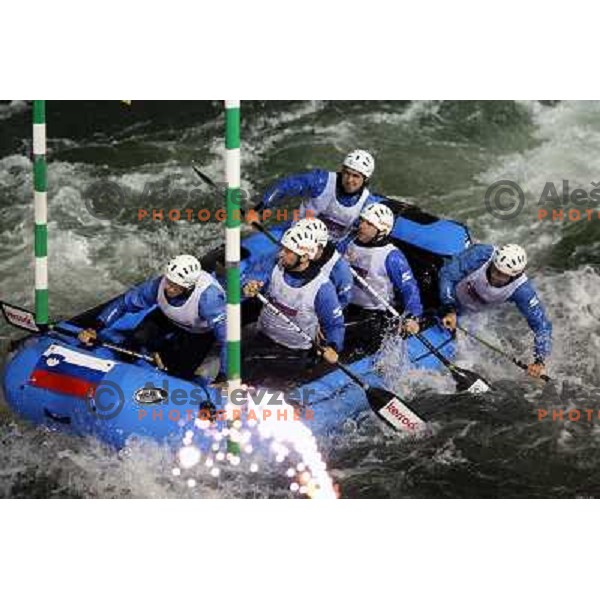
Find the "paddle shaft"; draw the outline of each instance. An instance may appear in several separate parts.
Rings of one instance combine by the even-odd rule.
[[[19,310],[22,314],[27,314],[31,319],[31,323],[34,323],[34,315],[28,310],[0,301],[0,306],[8,323],[13,326],[27,331],[33,334],[44,334],[48,331],[55,331],[59,333],[73,337],[77,337],[78,333],[68,329],[64,328],[59,325],[42,325],[36,324],[36,330],[19,324],[10,319],[4,311],[6,307]],[[110,343],[101,342],[96,339],[96,343],[101,346],[119,353],[124,354],[145,360],[156,364],[159,369],[165,370],[163,365],[155,357],[135,352]]]
[[[319,351],[323,350],[307,333],[275,306],[262,294],[258,291],[257,295],[258,299],[291,327],[308,342]],[[370,387],[357,376],[345,365],[337,361],[335,365],[351,379],[366,391]]]
[[[371,387],[357,376],[345,365],[337,361],[336,366],[350,379],[363,389],[372,410],[391,427],[397,431],[402,430],[408,430],[414,432],[416,428],[423,425],[422,419],[414,413],[393,393],[383,388]],[[259,292],[257,296],[260,301],[309,342],[314,347],[318,350],[323,350],[311,337]]]
[[[474,339],[483,345],[509,360],[524,371],[528,371],[528,365],[520,360],[480,337],[457,324],[457,328],[466,335]],[[543,374],[539,377],[544,381],[548,382],[553,380],[547,375]]]
[[[100,346],[122,354],[145,360],[156,364],[156,359],[152,356],[136,352],[113,344],[96,340],[94,343]],[[74,337],[78,336],[75,332],[65,329],[58,325],[52,325],[48,328],[53,331],[58,331],[56,332]]]

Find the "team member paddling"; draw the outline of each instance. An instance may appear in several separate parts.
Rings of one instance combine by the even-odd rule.
[[[263,288],[270,302],[286,315],[322,347],[323,358],[332,364],[336,362],[344,342],[344,316],[333,285],[314,261],[318,246],[314,233],[303,227],[294,226],[285,233],[281,241],[282,247],[278,262],[270,272],[257,279],[250,280],[244,286],[244,295],[251,297]],[[251,380],[253,367],[262,359],[273,358],[273,368],[283,372],[304,367],[309,364],[312,345],[265,305],[261,311],[258,321],[258,333],[251,342],[253,359],[244,367],[244,374]]]
[[[440,295],[443,307],[443,325],[450,330],[456,330],[457,314],[465,312],[477,312],[502,305],[506,302],[513,302],[525,318],[534,335],[533,362],[527,366],[530,376],[539,377],[545,373],[545,363],[551,352],[552,326],[532,284],[528,279],[525,273],[527,258],[525,250],[520,245],[510,244],[497,248],[491,245],[477,244],[465,250],[444,265],[440,272]]]
[[[226,303],[223,289],[214,277],[202,269],[199,261],[191,255],[175,256],[167,265],[164,274],[131,289],[107,306],[99,315],[95,327],[80,332],[79,338],[83,343],[93,344],[98,332],[114,323],[126,313],[136,313],[156,306],[133,331],[126,341],[126,346],[141,351],[159,352],[164,363],[170,373],[188,379],[193,377],[195,370],[203,360],[215,340],[220,344],[220,368],[217,380],[225,381],[226,361]]]
[[[318,216],[327,226],[331,240],[336,243],[345,237],[356,223],[363,208],[382,199],[370,193],[367,185],[374,172],[375,162],[371,154],[363,150],[358,149],[349,153],[344,160],[339,172],[330,172],[318,169],[305,173],[290,176],[280,180],[266,191],[261,202],[255,209],[260,210],[274,207],[287,198],[300,197],[304,199],[300,211],[300,217]]]
[[[390,208],[382,204],[374,204],[362,209],[357,237],[346,245],[345,256],[354,270],[383,298],[392,305],[398,299],[401,306],[399,312],[404,312],[405,318],[402,327],[403,332],[410,334],[418,333],[420,329],[418,320],[423,311],[419,289],[405,255],[391,243],[389,237],[394,225],[394,215]],[[385,331],[387,320],[385,307],[368,291],[355,281],[346,315],[348,321],[366,321],[370,323],[368,347],[372,350],[378,348]]]

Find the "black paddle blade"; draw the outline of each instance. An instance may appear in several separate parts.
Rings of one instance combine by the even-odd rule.
[[[205,174],[198,168],[194,165],[191,166],[200,179],[208,185],[216,188],[218,186],[210,177]]]
[[[399,398],[389,391],[381,388],[369,388],[366,392],[367,398],[372,409],[387,425],[398,431],[406,431],[414,433],[421,431],[425,428],[425,422],[405,405]]]
[[[485,393],[491,390],[491,385],[479,375],[469,370],[454,366],[451,371],[452,376],[456,383],[458,392],[468,392],[472,394],[480,394]]]

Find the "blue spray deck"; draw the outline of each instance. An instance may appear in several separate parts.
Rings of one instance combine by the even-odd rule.
[[[218,398],[218,393],[201,378],[192,382],[173,377],[140,360],[135,363],[124,362],[112,351],[98,347],[86,348],[73,336],[52,332],[48,334],[30,336],[21,341],[5,366],[3,386],[6,399],[15,412],[29,421],[75,434],[92,436],[115,447],[122,447],[130,436],[147,437],[179,447],[185,430],[193,427],[193,421],[204,402]],[[423,301],[426,308],[435,308],[437,299],[437,270],[444,258],[460,252],[470,243],[468,231],[462,224],[435,218],[412,207],[391,200],[390,205],[399,216],[393,231],[394,242],[404,251],[422,288]],[[312,412],[305,422],[317,435],[323,435],[339,426],[345,419],[369,408],[364,392],[337,369],[291,387],[287,392],[297,398],[304,398]],[[253,273],[271,262],[277,249],[263,234],[255,233],[242,240],[242,273]],[[407,354],[416,368],[441,369],[441,364],[416,338],[407,339]],[[103,333],[102,340],[118,343],[147,313],[128,314]],[[422,333],[447,358],[454,356],[454,344],[450,335],[434,323]],[[349,363],[350,368],[368,383],[384,385],[373,369],[375,357],[371,356]],[[204,268],[218,273],[217,262],[222,259],[222,250],[208,254],[202,261]],[[57,383],[46,373],[48,369],[61,369],[64,364],[71,370]],[[168,403],[151,403],[141,389],[156,387],[154,400],[160,401],[166,391],[169,396]],[[93,390],[78,389],[78,378],[96,377]],[[83,327],[86,315],[97,314],[99,306],[69,321]],[[196,443],[200,448],[211,443],[210,435],[203,442],[195,436]],[[67,393],[59,391],[64,382],[75,384]],[[63,322],[61,325],[76,332],[78,328]],[[285,226],[271,230],[279,237]],[[223,427],[224,423],[216,422],[211,428]]]

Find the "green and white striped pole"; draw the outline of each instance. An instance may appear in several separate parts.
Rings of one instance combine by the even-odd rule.
[[[234,389],[239,389],[241,382],[241,344],[240,277],[240,145],[240,101],[225,101],[226,145],[226,162],[225,166],[227,187],[226,196],[226,249],[225,253],[226,265],[227,293],[227,372],[229,395]]]
[[[34,206],[35,228],[34,237],[35,259],[35,315],[36,323],[47,326],[49,317],[48,302],[48,274],[47,251],[47,186],[46,143],[45,101],[41,100],[33,100],[33,160],[34,182]]]

